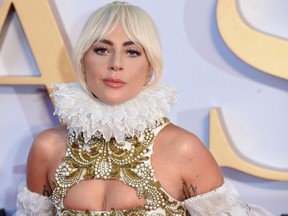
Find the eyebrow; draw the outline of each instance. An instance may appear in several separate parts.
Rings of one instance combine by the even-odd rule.
[[[105,44],[110,45],[112,46],[114,43],[112,41],[105,39],[101,39],[103,40],[98,41]],[[123,46],[126,46],[132,45],[136,44],[132,41],[125,41],[124,43],[123,41]]]

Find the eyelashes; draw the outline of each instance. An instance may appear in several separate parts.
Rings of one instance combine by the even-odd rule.
[[[106,48],[107,47],[98,46],[94,48],[93,47],[93,52],[94,52],[99,55],[109,55],[111,53],[110,49]],[[124,53],[128,56],[133,57],[141,56],[142,54],[142,52],[136,49],[131,48],[127,48],[129,49],[126,49]]]
[[[130,56],[134,57],[139,56],[143,55],[142,54],[141,52],[135,49],[130,49],[126,50],[126,53]]]
[[[107,48],[103,47],[96,47],[92,50],[97,54],[100,55],[105,55],[109,54],[109,52]]]

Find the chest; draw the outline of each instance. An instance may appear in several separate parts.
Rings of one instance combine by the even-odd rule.
[[[152,159],[152,153],[154,141],[156,136],[154,130],[146,129],[142,137],[132,137],[126,140],[122,143],[117,143],[114,139],[106,143],[104,139],[94,138],[85,144],[81,138],[71,134],[68,140],[68,145],[64,161],[58,168],[55,175],[55,187],[52,196],[52,200],[55,206],[60,209],[70,208],[71,209],[97,211],[109,211],[112,209],[128,209],[141,207],[147,209],[157,209],[175,201],[172,197],[166,193],[156,178],[153,166],[157,167],[157,171],[164,166],[161,158],[156,157]],[[179,193],[178,188],[172,190],[173,178],[173,174],[167,179],[169,171],[163,172],[159,176],[165,187],[169,188],[169,194],[177,195]]]
[[[84,180],[75,185],[68,190],[63,202],[66,209],[82,210],[83,211],[87,210],[94,211],[110,211],[113,209],[118,209],[122,210],[127,209],[138,207],[143,207],[146,203],[146,199],[137,197],[136,192],[134,189],[126,185],[122,182],[118,180],[110,180],[94,179],[92,180]]]
[[[122,210],[140,207],[144,207],[147,202],[145,197],[141,197],[137,192],[137,187],[136,189],[126,184],[122,181],[113,179],[84,179],[75,184],[66,191],[66,195],[63,199],[63,205],[66,209],[98,211],[109,211],[113,209],[118,209]],[[157,187],[150,187],[153,190],[146,190],[146,192],[153,197],[155,197],[154,202],[161,200],[156,197],[162,197],[161,194],[165,196],[166,200],[168,196],[161,191],[163,189],[172,197],[176,199],[181,197],[182,191],[181,187],[181,183],[174,178],[171,172],[171,166],[169,170],[166,166],[165,172],[155,172],[157,181],[161,182],[161,184],[156,184]],[[157,171],[163,168],[162,162],[157,163],[157,158],[154,159],[152,164],[153,168]],[[138,188],[139,192],[144,189]],[[156,182],[150,184],[154,185]]]

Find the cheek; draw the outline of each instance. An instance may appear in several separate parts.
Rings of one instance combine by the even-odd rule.
[[[147,63],[149,62],[143,61],[137,64],[133,63],[135,64],[131,63],[130,68],[134,69],[134,70],[138,75],[139,77],[143,78],[147,78],[149,76],[150,70],[150,65]]]
[[[141,69],[136,72],[138,73],[136,73],[132,76],[131,77],[135,84],[136,85],[143,86],[147,83],[148,77],[148,73],[146,73],[143,69],[142,67]]]
[[[88,72],[89,74],[90,68],[90,64],[89,57],[87,57],[87,54],[86,54],[83,59],[82,64],[83,73],[86,78],[87,74]]]
[[[98,72],[101,67],[102,67],[101,62],[99,62],[94,59],[86,59],[84,62],[84,71],[83,69],[85,77],[89,77],[95,75],[97,75]]]

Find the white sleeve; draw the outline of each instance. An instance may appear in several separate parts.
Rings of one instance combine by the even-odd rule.
[[[46,216],[51,216],[55,215],[54,211],[53,210],[54,208],[52,203],[50,199],[49,198],[44,196],[37,193],[32,192],[23,184],[19,186],[18,190],[17,201],[16,206],[17,210],[14,216],[37,216],[41,215]]]
[[[225,182],[222,186],[210,192],[193,197],[186,200],[184,202],[185,207],[190,214],[194,216],[225,216],[229,215],[234,216],[274,216],[264,209],[260,207],[252,205],[248,205],[248,204],[240,200],[239,195],[233,185],[230,183]]]

